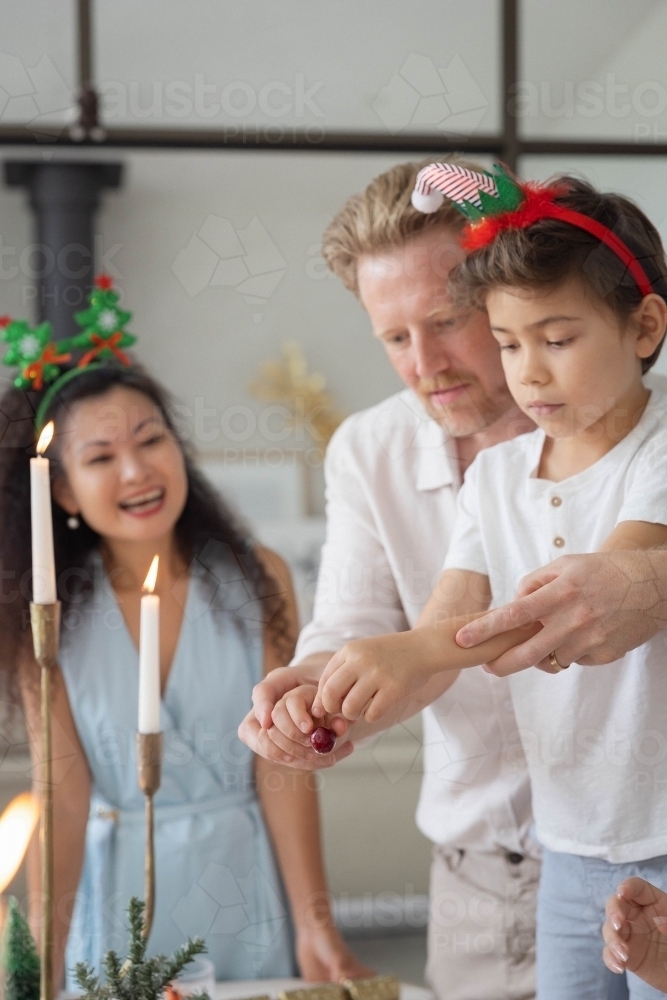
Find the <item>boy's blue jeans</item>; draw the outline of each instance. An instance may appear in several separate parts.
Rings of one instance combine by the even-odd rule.
[[[605,917],[605,904],[620,882],[631,876],[641,877],[667,892],[667,855],[635,863],[612,864],[603,860],[553,852],[544,848],[537,909],[537,1000],[664,1000],[665,994],[651,987],[632,974],[618,975],[608,971],[602,960],[603,944],[601,930]]]

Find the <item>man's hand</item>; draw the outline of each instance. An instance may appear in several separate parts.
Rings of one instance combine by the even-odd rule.
[[[324,653],[319,662],[275,669],[269,672],[254,688],[252,693],[253,711],[260,726],[267,730],[271,727],[273,710],[282,697],[293,689],[305,684],[317,684],[322,671],[332,654]]]
[[[620,884],[617,891],[606,903],[606,920],[602,928],[604,941],[603,960],[611,972],[620,973],[628,970],[658,990],[667,993],[667,894],[641,878],[630,878]]]
[[[612,662],[646,641],[667,625],[667,550],[620,550],[562,557],[521,580],[514,601],[466,625],[457,633],[456,642],[463,647],[474,646],[495,635],[532,622],[543,622],[543,629],[526,642],[510,650],[488,665],[489,670],[500,677],[537,665],[550,671],[548,656],[554,650],[559,664],[566,666],[575,661],[585,665],[598,665]]]

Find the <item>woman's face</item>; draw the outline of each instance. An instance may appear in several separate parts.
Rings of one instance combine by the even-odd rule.
[[[63,426],[55,428],[65,474],[54,481],[54,498],[68,513],[80,515],[92,529],[110,540],[143,542],[163,538],[171,533],[185,505],[188,487],[183,454],[155,404],[140,391],[117,386],[103,395],[82,400],[73,405]]]

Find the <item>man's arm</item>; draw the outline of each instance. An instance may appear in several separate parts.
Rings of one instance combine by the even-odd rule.
[[[501,656],[489,666],[500,677],[543,662],[554,649],[560,664],[575,662],[587,665],[598,665],[612,662],[650,639],[667,625],[667,548],[654,547],[657,539],[653,536],[652,547],[631,549],[624,546],[591,554],[564,556],[521,580],[514,602],[490,612],[487,616],[464,627],[457,635],[457,642],[466,647],[473,646],[509,629],[541,621],[545,627],[537,635]]]
[[[364,471],[354,452],[353,443],[358,438],[357,417],[351,417],[339,428],[328,446],[325,463],[327,533],[322,552],[316,592],[313,619],[301,632],[293,665],[272,672],[253,692],[253,709],[239,726],[239,738],[257,754],[275,762],[312,769],[326,768],[352,752],[353,746],[344,720],[333,720],[332,725],[339,735],[339,745],[333,754],[319,756],[311,749],[309,739],[297,731],[299,742],[286,740],[272,725],[271,713],[288,692],[307,683],[317,685],[321,673],[333,654],[350,639],[404,630],[408,626],[392,571],[369,503]]]

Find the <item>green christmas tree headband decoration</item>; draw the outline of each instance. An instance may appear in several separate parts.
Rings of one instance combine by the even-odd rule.
[[[135,343],[137,338],[124,329],[133,314],[118,307],[119,293],[113,289],[113,278],[102,274],[96,277],[93,289],[88,297],[88,308],[75,314],[74,318],[83,331],[70,338],[54,342],[50,322],[44,322],[32,328],[26,320],[15,320],[8,316],[0,317],[0,339],[10,344],[2,363],[20,368],[14,384],[18,389],[40,391],[49,386],[38,407],[35,419],[36,430],[41,431],[46,413],[59,390],[72,379],[92,367],[99,367],[109,362],[116,362],[128,366],[132,363],[124,350]],[[67,367],[75,353],[83,352],[74,367]]]

